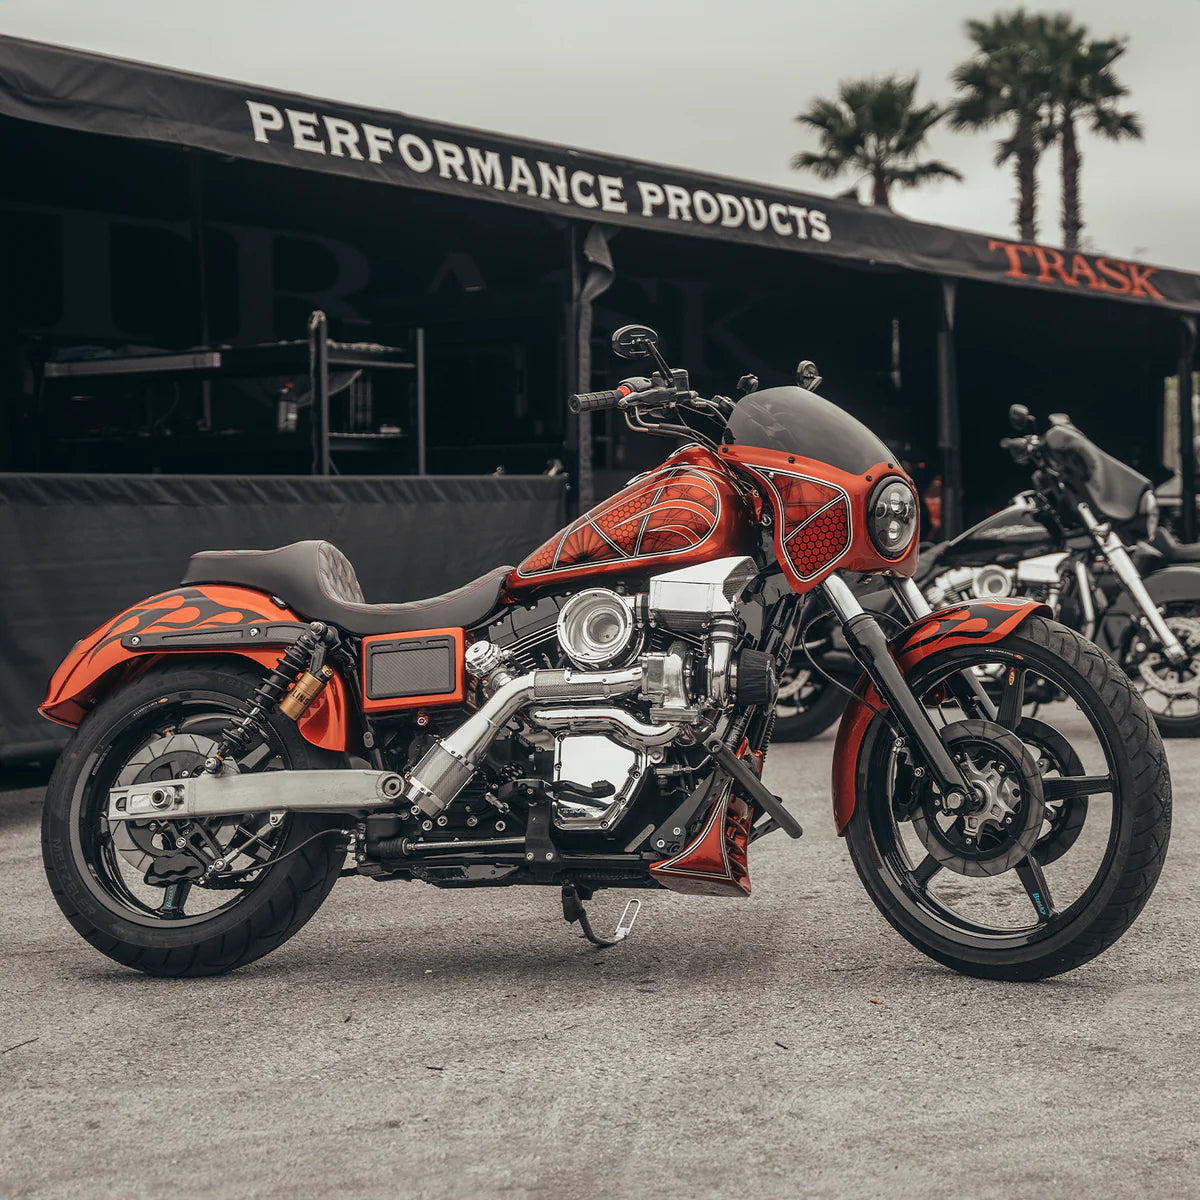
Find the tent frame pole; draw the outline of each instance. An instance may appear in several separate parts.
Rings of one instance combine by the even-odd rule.
[[[938,325],[936,342],[937,361],[938,442],[942,465],[941,511],[942,521],[941,538],[948,539],[963,531],[963,517],[961,429],[958,400],[956,355],[954,338],[957,296],[957,281],[943,276],[939,281]]]
[[[1197,334],[1197,325],[1195,316],[1186,315],[1181,318],[1181,337],[1178,370],[1178,405],[1181,499],[1180,535],[1185,542],[1195,542],[1197,529],[1196,510],[1196,472],[1195,427],[1193,411],[1193,374]]]

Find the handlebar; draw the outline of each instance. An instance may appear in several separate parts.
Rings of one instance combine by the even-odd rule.
[[[569,397],[568,406],[572,413],[577,413],[607,410],[619,407],[621,401],[631,394],[632,389],[623,385],[615,389],[578,394]]]

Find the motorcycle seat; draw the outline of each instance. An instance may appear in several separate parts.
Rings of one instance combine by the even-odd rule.
[[[1164,560],[1169,563],[1200,563],[1200,543],[1186,543],[1178,541],[1169,530],[1161,526],[1157,531],[1152,544],[1161,553]]]
[[[191,556],[181,584],[232,584],[253,588],[279,598],[307,620],[320,620],[355,635],[419,632],[426,629],[468,627],[479,623],[496,610],[504,582],[513,568],[504,565],[461,587],[437,597],[396,604],[367,604],[354,568],[344,554],[329,542],[312,539],[269,550],[202,551]]]

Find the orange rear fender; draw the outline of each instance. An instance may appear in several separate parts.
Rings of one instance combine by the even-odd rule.
[[[97,628],[73,647],[53,674],[39,712],[52,721],[76,728],[93,707],[120,684],[163,658],[190,655],[234,654],[273,669],[283,649],[305,625],[296,614],[259,591],[231,585],[204,585],[177,588],[143,600]],[[350,710],[345,682],[337,674],[298,723],[301,733],[309,742],[326,749],[344,751],[347,747]]]

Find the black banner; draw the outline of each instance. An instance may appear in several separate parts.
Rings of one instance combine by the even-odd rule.
[[[616,225],[628,225],[958,277],[1200,312],[1200,276],[1108,257],[1076,253],[907,220],[885,210],[532,141],[296,95],[10,38],[0,38],[0,114],[91,132],[199,148],[226,155],[485,200]]]
[[[204,548],[268,548],[307,538],[324,538],[343,550],[354,565],[368,602],[398,602],[440,594],[504,563],[514,563],[560,528],[565,520],[564,477],[244,477],[0,475],[0,759],[2,763],[54,752],[69,734],[36,714],[50,675],[74,642],[133,602],[177,585],[189,555]]]

